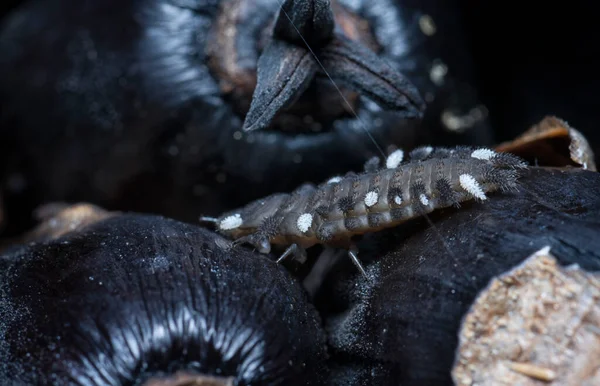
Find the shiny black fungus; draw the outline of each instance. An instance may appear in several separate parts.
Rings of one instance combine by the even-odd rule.
[[[157,213],[184,221],[195,221],[199,215],[215,215],[276,191],[290,191],[306,181],[320,182],[336,174],[360,169],[365,161],[380,152],[365,132],[366,128],[382,149],[391,144],[408,148],[421,144],[490,144],[491,137],[483,114],[468,115],[478,104],[469,76],[470,58],[461,38],[460,24],[455,22],[454,3],[436,0],[421,2],[383,0],[326,2],[314,0],[316,14],[302,7],[307,2],[285,1],[286,14],[280,14],[277,0],[116,1],[30,0],[5,17],[0,27],[0,186],[12,234],[31,226],[31,209],[48,201],[89,201],[109,209]],[[246,132],[242,128],[252,103],[258,120],[272,123],[264,129]],[[287,17],[306,35],[324,69],[294,34]],[[414,118],[420,115],[422,106],[419,93],[427,103],[423,126]],[[427,15],[433,16],[437,33],[422,26]],[[337,81],[340,91],[331,84],[324,70]],[[347,107],[347,101],[359,118]]]
[[[460,323],[475,297],[492,278],[512,268],[536,251],[547,245],[562,264],[578,264],[585,270],[600,271],[600,174],[576,169],[532,168],[528,175],[521,179],[520,191],[513,194],[493,194],[483,203],[463,204],[461,208],[441,211],[430,216],[433,226],[424,219],[362,239],[360,256],[373,283],[368,284],[345,259],[326,280],[326,285],[317,297],[329,338],[333,364],[331,385],[376,385],[451,385],[450,373],[457,344]]]
[[[28,245],[0,259],[0,384],[123,385],[139,385],[175,374],[234,377],[233,385],[299,385],[318,384],[327,373],[325,339],[316,310],[307,302],[304,292],[283,267],[243,249],[227,250],[226,241],[206,230],[159,217],[129,214],[108,219],[49,242]]]

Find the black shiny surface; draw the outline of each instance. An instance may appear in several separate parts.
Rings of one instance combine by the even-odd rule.
[[[130,214],[106,220],[86,229],[49,242],[29,245],[0,258],[2,269],[0,276],[0,384],[137,385],[151,377],[183,370],[215,375],[235,376],[235,385],[294,385],[317,384],[327,375],[325,338],[317,314],[300,287],[284,268],[263,257],[238,249],[228,251],[225,240],[206,230],[159,217]]]

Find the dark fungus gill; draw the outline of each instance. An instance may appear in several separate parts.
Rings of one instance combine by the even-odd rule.
[[[113,385],[166,386],[202,385],[221,386],[246,385],[320,385],[326,376],[326,344],[319,317],[303,291],[284,268],[262,257],[240,249],[228,249],[228,242],[211,232],[161,217],[131,214],[112,217],[48,241],[29,244],[0,256],[0,385]]]
[[[490,141],[481,125],[461,136],[458,131],[437,131],[431,128],[440,126],[442,111],[469,93],[451,92],[468,81],[469,60],[455,23],[445,22],[446,15],[453,15],[450,3],[434,0],[417,5],[388,0],[366,1],[301,1],[253,0],[191,1],[139,0],[115,1],[34,0],[25,2],[4,18],[0,31],[0,135],[1,195],[5,202],[5,218],[16,233],[32,225],[27,213],[43,202],[86,200],[110,209],[158,213],[191,222],[200,214],[215,215],[276,191],[288,191],[306,181],[321,181],[333,175],[360,168],[365,160],[378,153],[366,130],[382,148],[393,143],[408,149],[421,143],[457,142],[484,145]],[[452,52],[444,51],[449,70],[443,87],[430,79],[440,49],[452,45]],[[426,8],[438,14],[439,34],[423,33],[418,25]],[[424,118],[429,124],[421,129],[418,118],[424,107],[417,90],[430,102]],[[336,85],[331,83],[303,41],[307,42]],[[267,128],[244,132],[244,118],[248,126]],[[357,115],[348,110],[344,97]]]

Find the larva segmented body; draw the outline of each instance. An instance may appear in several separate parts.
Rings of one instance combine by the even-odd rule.
[[[455,149],[423,147],[411,151],[408,162],[403,162],[404,154],[400,149],[389,155],[382,169],[373,159],[365,164],[366,171],[361,174],[350,173],[343,177],[335,177],[318,186],[306,184],[290,194],[278,193],[254,202],[239,210],[228,213],[217,219],[219,230],[233,239],[252,244],[263,253],[269,253],[272,245],[292,246],[298,249],[320,244],[351,249],[353,236],[388,228],[440,208],[452,206],[471,199],[486,200],[486,194],[498,190],[505,191],[516,187],[517,170],[526,167],[525,163],[516,156],[505,153],[497,153],[491,150],[460,147]]]

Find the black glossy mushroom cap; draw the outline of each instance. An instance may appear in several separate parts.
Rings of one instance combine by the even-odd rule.
[[[319,384],[327,372],[325,366],[325,340],[317,314],[300,287],[282,267],[263,257],[238,248],[230,250],[227,241],[206,230],[160,217],[137,215],[125,215],[105,220],[49,242],[27,245],[19,251],[1,258],[0,298],[0,384],[23,384],[132,385],[202,376],[204,380],[217,377],[226,384],[231,376],[233,385],[296,385]]]
[[[513,268],[539,249],[548,246],[562,265],[578,264],[584,270],[600,272],[600,222],[600,174],[591,171],[531,168],[531,172],[520,180],[518,193],[492,195],[483,203],[464,204],[458,209],[446,210],[430,215],[433,227],[424,219],[365,238],[359,245],[362,261],[373,283],[368,284],[349,262],[342,260],[346,268],[337,266],[326,280],[326,288],[317,296],[327,329],[335,363],[331,385],[361,384],[443,385],[452,384],[451,375],[461,322],[478,293],[495,277]]]

